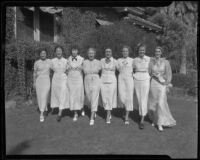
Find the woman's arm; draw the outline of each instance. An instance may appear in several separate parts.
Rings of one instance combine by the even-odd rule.
[[[165,60],[165,78],[168,85],[170,83],[172,79],[172,72],[170,64],[168,60]]]
[[[153,75],[152,70],[153,62],[153,58],[150,58],[150,60],[148,70],[150,76],[152,77]]]
[[[36,83],[37,73],[37,60],[34,64],[33,71],[33,87],[35,88],[36,87]]]

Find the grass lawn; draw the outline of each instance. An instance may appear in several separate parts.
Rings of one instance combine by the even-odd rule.
[[[194,101],[171,97],[167,99],[173,116],[177,120],[177,125],[172,128],[164,129],[164,132],[159,132],[156,128],[152,127],[148,120],[145,123],[145,129],[141,131],[138,127],[138,118],[136,110],[131,114],[130,125],[124,125],[122,118],[122,110],[118,109],[114,110],[110,125],[105,123],[104,117],[105,113],[101,108],[98,114],[94,126],[89,126],[88,110],[86,117],[79,117],[78,122],[73,122],[68,110],[65,113],[65,115],[59,124],[56,120],[56,114],[52,114],[50,113],[43,123],[39,122],[39,114],[36,110],[36,106],[18,107],[15,109],[6,109],[6,152],[8,155],[13,154],[139,154],[168,155],[172,158],[197,158],[197,105]]]

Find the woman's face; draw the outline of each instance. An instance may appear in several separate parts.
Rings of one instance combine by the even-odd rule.
[[[93,49],[89,49],[88,52],[88,56],[89,60],[93,60],[95,56],[95,51]]]
[[[122,50],[122,54],[124,58],[127,58],[129,55],[129,49],[127,48],[123,48]]]
[[[40,58],[43,60],[47,59],[46,58],[46,50],[45,52],[44,50],[40,52]]]
[[[78,49],[72,49],[72,56],[75,57],[78,55]]]
[[[112,56],[112,50],[109,48],[105,50],[105,54],[106,58],[111,58]]]
[[[144,46],[141,46],[139,49],[139,56],[142,57],[145,55],[146,49]]]
[[[161,49],[157,48],[155,50],[155,56],[156,58],[160,58],[162,54]]]
[[[57,48],[56,50],[56,54],[57,58],[61,58],[63,53],[62,54],[62,49],[61,48]]]

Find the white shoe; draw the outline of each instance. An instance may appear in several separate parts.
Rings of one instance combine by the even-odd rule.
[[[94,125],[94,120],[90,120],[90,125]]]
[[[163,131],[163,127],[162,126],[158,126],[158,130],[161,131]]]
[[[155,127],[155,124],[154,123],[150,124],[153,126],[151,127]]]
[[[73,121],[77,121],[78,119],[78,115],[74,115]]]
[[[44,122],[44,116],[40,116],[40,122]]]
[[[129,125],[129,121],[127,119],[125,122],[125,125]]]
[[[81,113],[82,116],[85,116],[85,112],[83,110]]]
[[[111,116],[110,116],[108,121],[105,122],[108,124],[112,123],[111,122]]]

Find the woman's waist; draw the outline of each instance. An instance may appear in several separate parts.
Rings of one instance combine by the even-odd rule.
[[[150,79],[150,76],[148,72],[135,72],[137,73],[133,74],[134,79],[139,80],[146,80]]]
[[[40,77],[41,78],[45,78],[50,77],[50,74],[48,73],[41,73],[37,75],[38,79]]]
[[[56,78],[67,77],[66,73],[61,72],[63,73],[55,72],[57,73],[55,73],[54,71],[53,78]]]
[[[119,76],[126,77],[132,77],[133,73],[132,71],[120,71]]]
[[[95,73],[92,74],[91,72],[90,74],[86,74],[85,77],[85,79],[99,79],[99,74]]]
[[[115,75],[115,71],[111,70],[102,70],[102,75]]]

